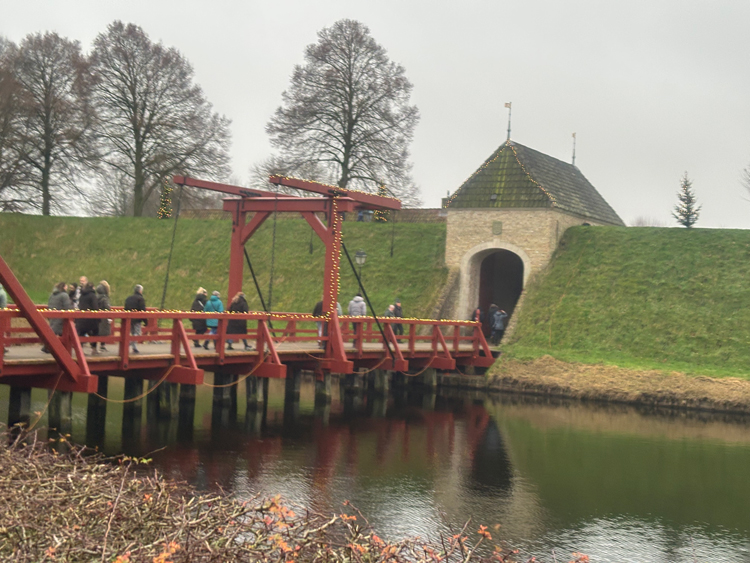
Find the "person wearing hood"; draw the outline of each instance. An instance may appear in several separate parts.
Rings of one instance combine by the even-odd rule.
[[[60,282],[55,285],[49,298],[47,307],[51,310],[68,310],[73,308],[68,294],[66,291],[66,282]],[[50,327],[57,336],[62,336],[63,330],[63,318],[54,318],[49,320]],[[45,344],[41,351],[45,353],[50,353]]]
[[[96,292],[92,283],[88,281],[82,289],[77,307],[81,311],[96,311],[99,307]],[[86,336],[93,337],[98,336],[99,326],[99,319],[76,318],[75,322],[77,333],[79,337]],[[98,355],[97,342],[91,342],[91,350],[92,355]]]
[[[238,292],[233,298],[228,310],[229,312],[238,313],[249,313],[249,307],[243,292]],[[238,334],[247,335],[247,319],[233,319],[228,321],[227,326],[227,334]],[[253,349],[251,345],[248,344],[247,339],[243,338],[244,347],[245,351],[249,351]],[[227,348],[232,351],[233,348],[233,339],[228,339]]]
[[[198,312],[203,312],[207,301],[207,291],[204,287],[199,287],[196,293],[196,295],[191,307],[191,311]],[[191,319],[191,322],[193,329],[197,335],[204,335],[207,331],[206,320],[201,317]],[[199,348],[201,345],[197,338],[194,342],[194,346]]]
[[[99,310],[111,310],[110,293],[110,286],[106,280],[102,280],[96,287],[96,291]],[[99,319],[99,336],[110,336],[112,319],[107,318]],[[100,346],[100,351],[107,351],[105,343],[101,341]]]
[[[208,313],[213,312],[220,313],[224,312],[224,307],[220,297],[220,291],[213,291],[204,308],[204,312]],[[213,335],[217,334],[218,330],[218,319],[212,318],[214,319],[207,319],[206,322],[208,334]],[[203,347],[207,350],[209,346],[209,340],[206,340]],[[217,344],[215,339],[214,342],[214,348],[216,351]]]
[[[348,315],[353,317],[366,316],[367,312],[367,307],[361,293],[357,293],[355,297],[349,302],[348,307]],[[352,328],[356,336],[357,327],[357,323],[352,323]],[[357,345],[357,341],[356,337],[353,342],[356,347]]]

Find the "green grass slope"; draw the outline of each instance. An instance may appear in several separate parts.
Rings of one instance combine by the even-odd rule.
[[[94,283],[106,278],[112,288],[112,304],[122,305],[136,283],[142,283],[148,306],[158,306],[161,300],[174,221],[148,218],[96,218],[48,217],[0,214],[0,252],[35,302],[46,303],[55,281],[73,282],[85,274]],[[367,261],[362,270],[365,287],[378,315],[398,296],[402,300],[405,316],[425,317],[448,276],[444,266],[445,224],[395,224],[394,257],[390,256],[392,228],[390,224],[346,222],[343,228],[343,240],[351,254],[362,247],[367,253]],[[230,221],[182,219],[178,223],[165,306],[169,309],[189,309],[197,288],[203,286],[210,291],[219,289],[226,304],[231,226]],[[311,229],[303,219],[286,219],[277,221],[272,311],[310,312],[322,295],[324,247],[316,236],[310,253]],[[265,298],[268,302],[273,224],[270,218],[246,245]],[[356,280],[342,252],[340,301],[345,313],[348,302],[357,291]],[[251,309],[261,310],[260,301],[246,265],[244,287]]]
[[[750,231],[730,230],[597,227],[576,227],[567,231],[546,275],[529,287],[516,332],[505,348],[510,357],[526,359],[548,354],[563,360],[591,363],[602,362],[628,367],[676,370],[694,374],[746,376],[750,371]]]

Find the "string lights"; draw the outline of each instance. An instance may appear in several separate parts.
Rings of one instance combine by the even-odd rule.
[[[172,217],[172,201],[171,201],[173,189],[174,189],[171,183],[165,179],[160,196],[159,208],[157,212],[157,219],[166,219]]]

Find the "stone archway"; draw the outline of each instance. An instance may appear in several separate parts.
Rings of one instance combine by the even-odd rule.
[[[492,301],[502,308],[512,314],[522,290],[525,286],[531,272],[531,262],[525,251],[516,245],[504,242],[487,242],[473,247],[462,257],[460,269],[460,282],[458,310],[458,318],[468,318],[475,307],[480,306],[485,311]]]

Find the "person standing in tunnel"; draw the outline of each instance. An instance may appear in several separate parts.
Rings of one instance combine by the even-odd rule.
[[[497,346],[500,342],[504,334],[506,320],[508,317],[507,313],[501,309],[497,309],[494,313],[491,322],[492,333],[491,338],[491,344]]]

